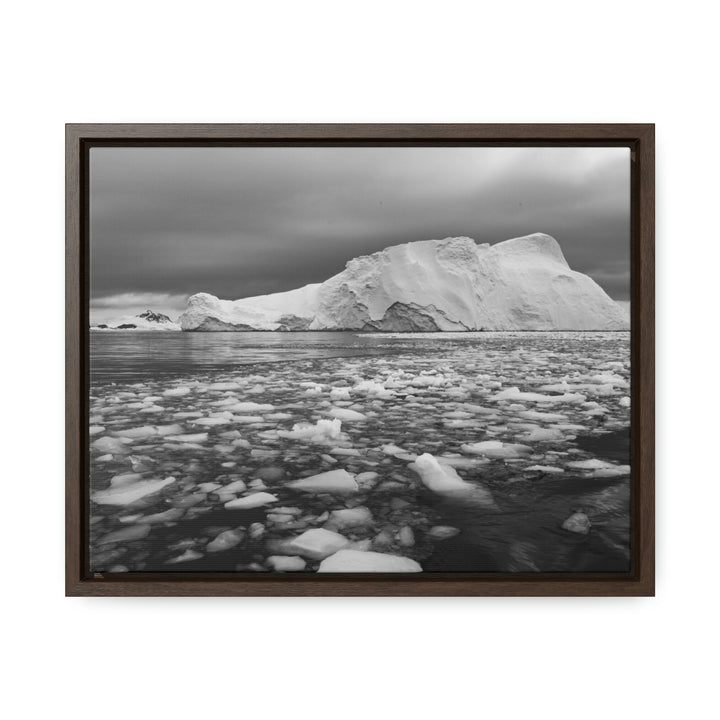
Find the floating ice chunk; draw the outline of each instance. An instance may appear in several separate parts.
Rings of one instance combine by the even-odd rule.
[[[114,455],[110,454],[106,454],[95,458],[95,462],[107,462],[112,460]]]
[[[629,475],[631,471],[631,465],[619,465],[617,466],[609,467],[597,469],[590,473],[590,477],[600,478],[609,477],[619,477]]]
[[[333,388],[330,392],[330,400],[350,400],[350,387],[343,387],[341,388]]]
[[[628,383],[626,379],[618,375],[609,373],[607,374],[603,374],[595,375],[590,378],[590,382],[599,385],[615,385],[621,387],[627,387]]]
[[[525,419],[543,422],[561,422],[567,420],[567,415],[552,413],[548,413],[530,410],[526,410],[518,413],[519,416]]]
[[[578,403],[583,402],[587,399],[583,394],[567,393],[560,395],[547,395],[531,392],[522,392],[516,387],[511,387],[496,394],[491,398],[496,401],[505,400],[519,400],[531,402],[564,403]]]
[[[192,421],[194,424],[211,427],[212,426],[226,425],[230,423],[231,419],[224,417],[206,417],[202,418],[199,418]]]
[[[140,426],[142,427],[129,428],[117,430],[113,433],[116,436],[131,439],[145,439],[153,436],[157,434],[157,429],[153,426]]]
[[[167,436],[181,434],[183,431],[183,427],[178,424],[173,424],[169,425],[163,425],[155,426],[156,431],[159,436]]]
[[[373,483],[380,475],[376,472],[369,471],[358,474],[355,478],[356,482],[362,485],[367,485]]]
[[[146,537],[151,532],[151,526],[148,524],[139,524],[127,527],[111,532],[99,539],[97,544],[101,545],[119,542],[128,542]]]
[[[296,480],[288,484],[288,487],[308,492],[353,492],[358,490],[358,486],[354,476],[343,469],[338,469]]]
[[[397,536],[399,544],[403,547],[411,547],[415,545],[415,540],[414,533],[411,527],[406,525],[401,528],[398,532]]]
[[[354,448],[335,447],[330,450],[331,455],[344,456],[360,456],[361,454],[358,449]]]
[[[117,505],[123,506],[131,504],[141,498],[159,491],[166,486],[176,481],[173,476],[162,479],[154,479],[135,482],[127,485],[113,486],[106,490],[96,492],[91,498],[96,504]]]
[[[222,487],[221,493],[238,493],[246,491],[246,484],[242,479],[238,479]]]
[[[184,510],[181,508],[171,508],[165,511],[148,515],[142,517],[141,522],[151,524],[169,522],[173,522],[181,518],[184,514]]]
[[[239,390],[242,386],[236,382],[217,382],[219,383],[214,383],[207,386],[209,390],[215,390],[226,391]]]
[[[269,412],[274,410],[274,406],[270,404],[262,404],[251,402],[239,402],[226,409],[236,413],[246,414],[249,413],[256,413]]]
[[[201,417],[203,412],[197,411],[183,411],[181,412],[177,412],[173,414],[173,417],[178,419],[193,418]]]
[[[317,396],[323,393],[323,387],[318,384],[314,385],[314,386],[307,388],[304,392],[305,395],[310,396]]]
[[[451,419],[465,419],[473,417],[473,414],[471,413],[459,410],[455,410],[457,411],[452,411],[444,413],[441,417]]]
[[[190,394],[191,390],[189,387],[181,386],[174,388],[169,388],[163,392],[163,396],[168,397],[180,397]]]
[[[227,509],[250,509],[260,507],[278,501],[278,498],[272,494],[264,492],[259,492],[251,495],[226,502],[223,506]]]
[[[336,532],[322,528],[315,528],[306,531],[299,536],[291,540],[286,546],[290,552],[315,560],[321,560],[349,545],[350,541],[342,535]]]
[[[105,436],[92,442],[92,447],[105,453],[115,453],[113,454],[129,452],[127,445],[128,441],[121,438],[114,438]]]
[[[237,463],[233,461],[229,461],[227,462],[221,463],[221,467],[226,468],[230,468],[235,467]]]
[[[409,558],[389,554],[348,549],[343,549],[324,559],[318,568],[318,572],[385,572],[389,573],[408,572],[422,572],[422,567],[415,561]]]
[[[272,458],[277,457],[280,453],[279,451],[262,448],[255,448],[250,451],[250,456],[254,458]]]
[[[434,526],[428,531],[428,535],[432,538],[442,540],[450,538],[455,536],[460,533],[460,529],[450,526]]]
[[[573,468],[587,470],[594,470],[612,467],[612,464],[608,462],[593,458],[587,460],[567,462],[567,466]]]
[[[268,420],[285,420],[292,419],[292,414],[288,413],[279,412],[277,413],[271,413],[266,415],[265,418]]]
[[[174,442],[189,443],[200,443],[208,441],[208,433],[197,433],[195,434],[185,434],[170,436],[169,439]]]
[[[562,523],[561,527],[568,531],[581,534],[588,534],[591,527],[591,523],[587,515],[581,512],[575,512]]]
[[[291,431],[278,430],[278,434],[282,437],[290,439],[305,440],[311,442],[321,443],[336,439],[340,437],[342,424],[339,418],[335,418],[331,420],[320,419],[315,425],[308,423],[296,423]]]
[[[629,396],[625,396],[621,398],[620,397],[619,404],[620,406],[625,408],[629,408],[631,405],[631,401]]]
[[[398,453],[393,456],[398,459],[407,462],[412,462],[418,458],[417,454],[411,453]]]
[[[330,411],[329,413],[332,417],[340,419],[342,421],[352,422],[359,421],[363,421],[367,420],[367,416],[364,414],[350,409],[334,407]]]
[[[565,437],[564,436],[561,430],[552,428],[543,428],[537,427],[525,435],[524,439],[529,442],[553,442],[561,440]]]
[[[110,484],[113,487],[118,487],[132,483],[136,482],[142,478],[142,473],[125,473],[111,477]]]
[[[523,469],[527,472],[539,472],[549,474],[559,474],[565,471],[561,468],[550,466],[538,465],[534,465]]]
[[[257,522],[251,524],[248,530],[250,538],[257,539],[262,536],[265,532],[264,524]]]
[[[238,545],[243,540],[245,533],[243,529],[239,528],[232,530],[227,530],[220,533],[205,547],[210,552],[221,552],[232,548]]]
[[[198,485],[199,490],[204,493],[209,493],[214,491],[223,486],[219,483],[213,482],[206,482]]]
[[[376,382],[372,380],[364,380],[352,387],[352,392],[379,398],[388,398],[394,396],[394,392],[385,388],[384,384]]]
[[[358,507],[341,509],[331,511],[328,523],[334,528],[339,529],[363,526],[372,523],[372,516],[371,511],[366,507],[360,506]]]
[[[419,475],[424,485],[434,492],[438,492],[473,491],[473,486],[463,480],[451,466],[439,463],[435,457],[428,453],[424,453],[417,458],[409,467]]]
[[[412,387],[420,388],[427,387],[437,387],[446,384],[447,381],[444,375],[421,375],[412,379],[410,383]]]
[[[466,428],[475,426],[477,424],[475,420],[450,419],[448,420],[444,420],[443,423],[447,428]]]
[[[320,456],[323,460],[332,464],[337,464],[338,460],[330,455],[326,454],[321,454]]]
[[[260,416],[234,415],[232,418],[232,422],[240,424],[248,424],[259,423],[264,422],[264,417]]]
[[[404,449],[396,445],[392,444],[386,444],[381,447],[382,452],[388,455],[396,455],[399,453],[404,453],[405,451]]]
[[[494,441],[486,441],[470,444],[463,444],[460,449],[465,453],[482,455],[491,458],[499,458],[503,459],[512,458],[520,458],[532,452],[532,448],[526,445],[520,444],[505,443]]]
[[[267,558],[266,563],[274,572],[286,572],[301,571],[306,568],[306,563],[301,557],[295,556],[288,556],[274,555]]]
[[[175,564],[183,562],[191,561],[202,558],[203,554],[195,550],[187,549],[182,555],[172,558],[167,561],[168,564]]]
[[[100,433],[104,431],[105,427],[101,425],[91,425],[89,428],[89,435],[92,436]]]
[[[139,412],[144,413],[155,413],[164,412],[165,408],[161,406],[157,405],[151,405],[142,408]]]

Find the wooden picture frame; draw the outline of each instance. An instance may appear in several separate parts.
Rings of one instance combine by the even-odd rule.
[[[654,126],[650,124],[331,124],[70,124],[66,126],[66,596],[645,596],[654,595]],[[632,570],[625,574],[518,573],[488,574],[454,573],[407,575],[298,576],[266,573],[256,575],[134,573],[102,576],[88,571],[88,293],[88,153],[93,144],[138,145],[422,145],[576,146],[623,146],[631,149],[631,246],[632,306],[631,328]]]

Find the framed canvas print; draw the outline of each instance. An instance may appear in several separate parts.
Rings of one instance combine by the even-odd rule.
[[[653,298],[654,132],[653,125],[110,125],[67,125],[67,595],[649,595],[654,593]]]

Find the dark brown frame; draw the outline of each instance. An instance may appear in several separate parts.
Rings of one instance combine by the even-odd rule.
[[[107,124],[67,124],[66,129],[66,596],[654,596],[654,125],[648,124]],[[297,576],[277,574],[239,575],[141,573],[103,576],[86,572],[87,458],[88,449],[86,360],[87,356],[87,154],[92,144],[139,145],[143,144],[386,145],[562,145],[626,146],[632,150],[632,317],[631,321],[632,395],[631,425],[633,460],[633,569],[627,574],[476,574],[472,573],[366,576]]]

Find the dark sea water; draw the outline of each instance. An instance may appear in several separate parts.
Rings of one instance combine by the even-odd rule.
[[[625,572],[630,562],[629,333],[451,333],[406,335],[337,333],[193,333],[112,331],[91,333],[91,566],[95,572],[265,571],[271,568],[270,556],[293,556],[292,539],[311,528],[324,527],[338,531],[356,548],[415,559],[425,572]],[[492,494],[492,507],[477,502],[474,493],[436,493],[426,488],[414,466],[415,458],[428,452],[472,487]],[[289,487],[290,481],[340,468],[359,478],[357,493],[303,493]],[[300,422],[320,427],[345,409],[362,415],[314,438],[287,437]],[[367,508],[372,519],[358,526],[339,529],[325,513],[356,507]],[[226,509],[228,498],[245,497],[260,489],[277,497],[276,503],[248,510]],[[131,501],[107,502],[108,489],[134,489],[169,478],[168,483]],[[578,510],[589,518],[589,533],[577,533],[561,527]],[[225,550],[214,549],[213,539],[228,531],[239,542]],[[240,481],[248,488],[223,495],[223,488]],[[456,535],[439,540],[437,527],[451,527]],[[320,560],[306,557],[305,572],[315,572]]]

